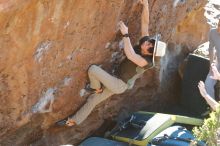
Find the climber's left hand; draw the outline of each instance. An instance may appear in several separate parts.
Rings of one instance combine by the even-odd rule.
[[[125,22],[121,21],[117,24],[119,25],[120,32],[121,30],[122,35],[127,34],[128,34],[128,27],[123,23]]]

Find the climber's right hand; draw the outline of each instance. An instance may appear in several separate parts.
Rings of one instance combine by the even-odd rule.
[[[119,25],[120,32],[121,30],[122,35],[128,34],[128,27],[123,23],[125,22],[121,21],[117,24]]]

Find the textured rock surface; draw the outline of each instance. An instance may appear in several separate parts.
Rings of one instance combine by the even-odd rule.
[[[161,59],[161,68],[159,73],[159,67],[147,72],[141,81],[140,79],[133,90],[119,96],[114,96],[96,108],[86,121],[79,126],[71,128],[63,127],[56,127],[53,123],[75,112],[84,103],[86,99],[79,96],[79,90],[84,87],[87,80],[86,70],[90,64],[97,64],[110,65],[118,46],[120,40],[116,32],[116,24],[121,19],[128,23],[131,36],[132,42],[136,42],[140,35],[140,15],[141,9],[136,0],[111,0],[107,1],[101,0],[34,0],[30,1],[20,0],[1,0],[0,5],[0,106],[0,145],[26,145],[31,143],[34,145],[54,145],[71,143],[75,144],[91,134],[103,124],[106,119],[113,119],[121,108],[126,108],[132,111],[141,109],[154,110],[161,109],[167,103],[175,103],[176,99],[179,95],[180,85],[177,69],[179,64],[184,58],[186,54],[192,51],[201,43],[207,41],[207,35],[209,27],[206,23],[203,8],[207,1],[195,0],[190,0],[186,1],[178,0],[168,0],[164,1],[156,0],[150,0],[150,34],[161,33],[164,41],[168,42],[168,48],[166,56]]]
[[[172,3],[169,1],[164,2],[156,1],[155,4],[156,7],[161,7],[154,9],[156,14],[157,12],[159,18],[155,19],[153,24],[156,23],[156,20],[159,19],[161,24],[156,26],[155,30],[163,33],[163,37],[168,43],[168,49],[165,57],[161,61],[161,65],[160,76],[161,82],[159,90],[156,96],[160,99],[165,99],[161,102],[175,104],[181,92],[181,85],[180,83],[181,79],[177,72],[180,63],[182,63],[187,54],[192,52],[202,43],[207,42],[207,37],[209,30],[209,26],[205,17],[204,16],[204,6],[208,1],[184,1],[176,0]],[[158,11],[159,8],[162,11]]]

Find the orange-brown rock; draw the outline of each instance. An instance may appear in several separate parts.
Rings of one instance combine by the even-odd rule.
[[[84,86],[87,81],[87,69],[90,64],[102,64],[107,66],[111,65],[112,54],[117,51],[118,45],[120,38],[117,33],[117,21],[122,20],[128,24],[133,44],[137,41],[140,36],[140,20],[141,6],[137,4],[137,0],[33,0],[29,1],[23,0],[1,0],[0,5],[0,113],[0,145],[42,145],[75,144],[90,135],[104,123],[106,119],[110,119],[115,118],[122,107],[131,111],[143,109],[152,110],[156,110],[164,102],[172,100],[180,94],[176,92],[171,92],[174,90],[179,91],[179,83],[177,71],[178,65],[184,58],[187,53],[191,51],[201,43],[207,40],[207,33],[209,28],[203,15],[204,10],[202,9],[206,2],[199,0],[182,1],[178,0],[168,0],[164,1],[156,0],[149,0],[150,6],[150,34],[162,33],[162,39],[168,43],[167,55],[161,59],[161,69],[157,68],[147,72],[143,78],[138,81],[134,89],[122,95],[117,95],[112,97],[97,107],[84,123],[76,127],[58,127],[53,124],[58,121],[75,112],[87,99],[80,97],[79,92]]]

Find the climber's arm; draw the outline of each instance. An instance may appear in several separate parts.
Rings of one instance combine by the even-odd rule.
[[[207,94],[207,92],[205,88],[205,85],[203,81],[200,81],[198,85],[199,90],[201,95],[203,96],[206,101],[210,106],[213,110],[216,110],[219,105],[218,101],[217,103],[212,97],[209,96],[211,95]]]
[[[125,37],[123,38],[124,44],[124,51],[128,59],[135,63],[137,65],[141,67],[143,67],[147,65],[148,63],[144,58],[137,54],[135,52],[131,44],[130,39],[129,37]]]
[[[148,0],[141,0],[139,1],[143,4],[143,8],[141,18],[141,33],[142,37],[145,36],[149,36],[149,7]]]
[[[136,64],[141,67],[146,66],[148,63],[144,58],[137,54],[135,52],[131,44],[130,39],[128,36],[124,36],[126,37],[123,37],[124,45],[124,50],[125,54],[129,60],[130,60]],[[122,34],[123,35],[128,34],[128,28],[121,20],[119,23],[119,27]]]
[[[204,96],[204,98],[208,104],[209,104],[213,111],[214,110],[215,111],[219,105],[220,104],[211,97],[207,94],[208,95]]]

